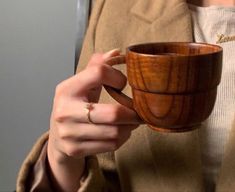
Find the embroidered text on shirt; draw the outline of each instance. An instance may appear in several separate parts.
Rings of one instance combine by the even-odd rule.
[[[216,42],[217,44],[231,41],[235,41],[235,35],[233,36],[226,36],[223,34],[219,34],[218,36],[217,34],[218,40]]]

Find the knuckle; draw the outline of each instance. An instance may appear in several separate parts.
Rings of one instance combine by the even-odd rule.
[[[65,110],[65,108],[63,104],[61,103],[63,102],[57,102],[57,103],[54,107],[53,112],[53,116],[55,121],[58,122],[62,123],[63,122],[66,120],[66,116],[64,112]]]
[[[67,150],[65,152],[67,156],[72,157],[76,157],[84,155],[83,154],[83,150],[80,148],[76,148],[72,146],[67,146],[65,150]]]
[[[105,65],[98,65],[100,66],[96,66],[92,68],[92,72],[93,74],[96,78],[96,79],[100,81],[101,80],[104,78],[106,69]]]
[[[68,137],[68,133],[66,129],[62,126],[57,126],[57,134],[59,138],[60,139],[64,140],[65,139]]]
[[[101,65],[99,64],[104,62],[103,56],[102,58],[102,54],[98,53],[94,53],[91,57],[89,62],[88,65],[88,66],[92,66]]]
[[[88,133],[87,135],[86,131],[82,130],[84,129],[79,129],[79,132],[77,134],[77,139],[82,140],[86,138],[87,138]]]
[[[64,87],[63,89],[63,83],[60,83],[56,85],[55,92],[55,96],[59,96],[62,95]]]
[[[54,98],[53,104],[53,108],[52,115],[53,119],[57,122],[61,122],[61,123],[65,121],[69,116],[69,112],[68,103],[70,102],[67,97],[63,96],[59,96],[58,98],[58,96]]]

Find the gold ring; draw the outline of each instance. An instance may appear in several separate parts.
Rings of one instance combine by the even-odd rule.
[[[93,107],[92,103],[87,103],[85,107],[85,111],[87,118],[88,123],[93,124],[93,120],[92,122],[90,115],[90,111],[94,108]]]

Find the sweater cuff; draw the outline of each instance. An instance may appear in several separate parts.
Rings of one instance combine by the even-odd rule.
[[[35,145],[23,164],[18,177],[17,188],[17,192],[27,192],[25,191],[36,192],[43,191],[52,192],[54,191],[47,170],[48,170],[47,151],[47,146],[48,134],[44,134]],[[80,182],[80,187],[77,192],[101,192],[105,191],[104,188],[104,180],[100,169],[98,163],[96,156],[87,156],[86,159],[86,174],[82,178]]]
[[[83,177],[80,182],[80,187],[78,191],[79,192],[103,192],[105,191],[104,184],[104,178],[99,167],[98,161],[96,156],[89,156],[87,157],[86,158],[86,173]]]
[[[46,143],[41,152],[41,154],[33,169],[31,178],[32,178],[30,186],[31,186],[30,192],[42,191],[46,191],[50,192],[55,191],[52,186],[52,185],[49,174],[48,173],[49,167],[48,169],[47,149],[47,145]],[[94,156],[87,156],[85,160],[86,166],[85,173],[81,179],[80,183],[80,187],[78,191],[79,192],[95,192],[99,191],[98,189],[103,192],[102,185],[102,177],[100,173],[98,162],[97,158]]]

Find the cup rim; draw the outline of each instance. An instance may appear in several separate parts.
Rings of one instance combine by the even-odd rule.
[[[220,46],[216,44],[205,43],[199,42],[148,42],[146,43],[134,44],[127,47],[126,50],[127,53],[131,53],[144,56],[153,57],[193,57],[207,55],[216,54],[222,52],[223,52],[223,48]],[[150,54],[138,52],[132,49],[134,49],[142,46],[146,46],[147,45],[185,45],[196,46],[216,48],[216,50],[210,52],[204,53],[200,53],[189,55],[191,54],[186,55],[182,54]]]

